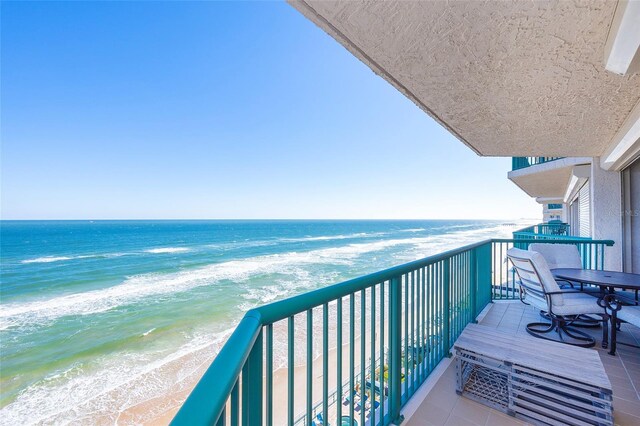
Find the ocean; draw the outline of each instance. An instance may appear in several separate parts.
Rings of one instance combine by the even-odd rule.
[[[282,221],[0,221],[1,255],[0,326],[1,360],[0,424],[80,424],[145,423],[160,414],[162,397],[174,394],[173,405],[179,404],[243,315],[253,307],[488,238],[510,236],[522,223],[497,221],[437,220],[391,221]]]

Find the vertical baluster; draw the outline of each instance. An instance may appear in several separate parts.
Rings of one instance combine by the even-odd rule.
[[[371,357],[370,370],[370,379],[369,381],[371,385],[370,390],[371,406],[370,417],[372,426],[375,423],[375,398],[376,394],[375,389],[375,365],[376,353],[375,349],[376,321],[375,315],[376,309],[376,286],[374,285],[371,289],[371,315],[370,348]]]
[[[434,265],[435,267],[435,295],[436,299],[434,303],[434,313],[436,316],[436,320],[434,323],[435,328],[434,331],[437,337],[437,350],[434,356],[434,367],[441,357],[442,351],[442,347],[444,344],[444,338],[442,334],[444,326],[443,320],[444,320],[442,297],[443,291],[442,275],[441,272],[443,263],[439,262]]]
[[[443,353],[445,356],[449,356],[450,346],[451,341],[450,338],[450,258],[444,259],[443,268],[443,283],[444,287],[443,298],[444,310],[443,308],[444,318],[444,328],[445,326],[444,335],[444,344]]]
[[[428,376],[431,372],[431,367],[433,364],[433,355],[434,351],[433,342],[433,319],[434,315],[432,306],[433,300],[433,264],[427,266],[425,270],[426,274],[424,292],[425,290],[425,311],[427,320],[426,323],[426,338],[425,343],[427,346],[427,364],[425,374]]]
[[[455,315],[453,319],[454,328],[453,326],[452,329],[451,341],[454,341],[459,329],[460,325],[460,307],[460,275],[459,262],[461,256],[457,255],[450,258],[453,263],[453,287],[455,295],[451,303],[451,310]]]
[[[273,325],[269,323],[266,327],[267,332],[266,337],[266,377],[266,422],[267,426],[271,426],[273,421]]]
[[[469,282],[470,290],[470,301],[471,315],[470,321],[475,323],[478,314],[477,311],[477,294],[478,281],[477,276],[478,272],[477,265],[478,258],[477,254],[478,248],[473,248],[470,254]]]
[[[288,403],[287,407],[288,419],[288,425],[293,426],[294,420],[294,400],[295,390],[294,385],[295,363],[294,338],[295,337],[294,316],[290,316],[288,319],[288,396]]]
[[[424,316],[422,300],[424,295],[422,292],[422,285],[424,276],[423,274],[424,268],[420,268],[418,271],[417,294],[417,305],[418,313],[417,317],[418,325],[417,335],[419,352],[418,363],[418,382],[420,385],[423,381],[424,355],[423,316]]]
[[[328,421],[328,405],[329,401],[328,392],[328,382],[329,374],[328,370],[329,354],[328,348],[329,338],[328,334],[329,330],[328,320],[329,308],[328,303],[324,303],[323,306],[323,380],[322,384],[323,388],[323,403],[322,407],[324,424]]]
[[[453,319],[452,317],[453,323],[451,329],[451,341],[454,341],[459,329],[460,311],[460,305],[459,280],[460,276],[459,263],[459,255],[456,255],[451,258],[452,266],[452,287],[454,295],[452,299],[451,306],[451,310],[454,315]]]
[[[350,402],[349,409],[349,413],[350,419],[354,420],[354,390],[355,384],[354,371],[355,373],[354,357],[355,347],[354,349],[355,341],[355,297],[353,293],[352,293],[349,300],[350,306],[350,335],[349,356],[350,360],[349,369],[349,395],[348,397]]]
[[[230,422],[231,426],[238,426],[239,416],[239,378],[234,385],[232,389],[230,401]]]
[[[263,413],[263,333],[261,330],[256,339],[242,370],[242,424],[249,426],[261,426]]]
[[[409,274],[403,275],[404,289],[404,343],[404,353],[403,357],[404,375],[404,393],[408,395],[408,384],[409,380],[408,369],[408,338],[409,340],[408,331],[408,319],[409,313],[408,309],[409,295],[408,286]]]
[[[411,386],[411,394],[413,394],[415,387],[415,374],[416,370],[415,361],[416,363],[415,355],[416,351],[415,338],[415,270],[410,273],[411,280],[411,284],[410,288],[411,292],[410,297],[410,310],[411,316],[410,320],[411,336],[411,359],[410,370],[411,378],[410,382]]]
[[[337,316],[336,314],[337,322],[336,326],[337,364],[337,395],[336,399],[337,415],[338,422],[342,416],[342,403],[343,399],[342,392],[342,385],[343,381],[342,376],[342,367],[343,363],[342,344],[342,298],[338,298],[337,303]]]
[[[502,293],[503,281],[503,265],[504,267],[503,258],[503,245],[504,244],[500,243],[500,253],[498,261],[499,262],[500,278],[499,280],[501,288],[501,292],[500,299],[504,298],[503,297]],[[505,287],[506,289],[506,293],[507,298],[509,296],[509,292],[510,290],[508,280]],[[508,276],[508,271],[507,274]]]
[[[379,383],[380,389],[380,425],[384,424],[385,402],[386,397],[385,392],[385,381],[384,377],[385,363],[385,313],[385,282],[382,282],[380,288],[380,365]]]
[[[389,327],[390,349],[390,363],[389,374],[390,378],[389,391],[389,412],[390,422],[398,424],[400,420],[401,397],[402,387],[401,389],[402,337],[402,277],[398,276],[391,279],[390,284],[390,300],[389,304],[390,310],[390,323]]]
[[[429,322],[428,332],[429,346],[430,347],[429,354],[430,355],[429,368],[428,372],[430,374],[433,368],[435,358],[437,351],[437,345],[438,341],[435,329],[435,323],[437,315],[436,303],[437,285],[436,275],[435,273],[436,267],[433,263],[429,265],[429,280],[428,284],[429,300],[428,318]]]
[[[361,407],[360,414],[360,423],[364,425],[365,417],[365,402],[364,398],[365,394],[365,378],[366,356],[366,294],[364,288],[361,292],[361,308],[360,341],[360,403]]]
[[[306,386],[306,416],[308,425],[312,425],[312,413],[313,391],[313,313],[312,309],[307,309],[307,348],[306,371],[307,375]]]

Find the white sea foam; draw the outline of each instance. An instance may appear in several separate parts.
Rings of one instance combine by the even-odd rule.
[[[94,254],[71,256],[47,256],[24,260],[19,263],[25,264],[40,263],[49,263],[63,261],[83,259],[94,258],[110,258],[123,256],[128,254],[126,253],[109,253],[105,254]]]
[[[374,233],[364,233],[342,234],[336,235],[318,236],[312,237],[310,236],[298,238],[283,238],[278,241],[285,242],[297,242],[320,241],[325,241],[338,240],[360,238],[371,238],[380,237],[389,234],[385,232],[376,232]]]
[[[204,267],[165,274],[152,273],[129,277],[123,283],[107,288],[55,297],[50,299],[4,304],[0,309],[0,329],[41,324],[71,315],[85,315],[103,312],[148,298],[189,290],[193,288],[217,284],[224,280],[240,283],[261,274],[283,274],[292,276],[293,280],[287,280],[287,286],[280,289],[271,285],[262,289],[247,288],[243,297],[249,302],[244,307],[265,303],[300,288],[306,288],[304,284],[313,281],[327,284],[317,271],[318,276],[309,277],[306,268],[324,264],[350,266],[360,255],[384,250],[396,246],[407,245],[406,249],[394,255],[394,262],[413,260],[486,238],[509,235],[510,229],[498,225],[479,230],[460,231],[450,234],[434,236],[380,240],[302,252],[290,252],[229,261],[210,265]]]
[[[190,382],[180,383],[186,378],[193,375],[210,363],[232,330],[228,329],[215,333],[208,333],[194,336],[189,342],[170,352],[160,353],[154,352],[118,353],[95,360],[90,364],[101,366],[97,371],[88,372],[85,365],[76,364],[65,371],[54,373],[24,389],[13,402],[0,409],[0,424],[5,425],[62,424],[94,424],[97,418],[102,418],[108,424],[118,424],[118,415],[126,409],[151,398],[163,396],[173,387],[190,386]],[[167,369],[170,363],[176,366]],[[103,417],[112,417],[108,420]]]
[[[53,320],[65,315],[89,314],[113,308],[142,298],[182,291],[205,285],[213,285],[225,279],[240,283],[258,274],[279,273],[293,276],[289,279],[276,280],[263,287],[255,288],[249,285],[243,287],[246,304],[241,310],[285,296],[308,286],[332,282],[339,278],[333,268],[323,268],[332,272],[305,269],[308,265],[350,265],[362,254],[384,250],[393,246],[408,245],[399,251],[394,251],[396,261],[404,256],[411,260],[486,238],[508,236],[512,230],[498,225],[479,230],[461,231],[445,235],[366,242],[306,252],[292,252],[231,261],[169,274],[146,274],[132,277],[114,287],[34,302],[4,305],[0,310],[0,325],[14,326],[36,321]],[[154,397],[165,395],[176,386],[188,386],[184,379],[194,375],[211,361],[232,330],[226,330],[195,337],[188,343],[168,353],[122,353],[92,361],[92,365],[100,365],[100,370],[89,372],[79,364],[63,372],[57,372],[23,390],[14,401],[0,410],[0,424],[89,424],[99,416],[110,423],[118,423],[118,414],[128,408]],[[286,357],[283,347],[275,346],[276,360]],[[180,369],[176,372],[165,367],[179,359]],[[304,322],[296,321],[296,327],[304,338]],[[154,332],[152,328],[140,336],[146,336]],[[322,315],[315,315],[314,320],[319,321]],[[300,353],[300,359],[304,359],[305,353]],[[189,354],[184,363],[181,358]],[[305,345],[295,345],[302,350]],[[320,342],[313,346],[320,349]]]
[[[47,256],[45,257],[41,257],[32,259],[28,259],[20,262],[24,264],[37,263],[48,263],[60,261],[69,260],[73,258],[74,257],[60,256]]]
[[[146,250],[144,251],[147,253],[156,254],[175,253],[186,252],[190,250],[189,248],[181,247],[164,247],[162,248],[157,248]]]
[[[130,277],[122,283],[108,288],[60,296],[49,299],[18,303],[5,304],[0,309],[0,329],[18,326],[31,325],[54,320],[67,315],[84,315],[102,312],[149,297],[189,290],[196,287],[212,285],[223,280],[231,280],[235,282],[246,280],[257,274],[282,273],[289,274],[295,272],[296,266],[303,265],[325,264],[348,265],[350,260],[365,252],[382,249],[391,243],[386,241],[367,244],[356,244],[343,247],[325,249],[307,252],[293,252],[255,257],[209,265],[201,268],[166,274],[151,273]]]

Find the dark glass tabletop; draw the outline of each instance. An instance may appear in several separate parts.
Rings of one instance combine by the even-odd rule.
[[[573,268],[558,268],[552,270],[554,277],[567,280],[596,285],[631,290],[636,290],[640,289],[640,274],[627,273],[614,271],[577,269]]]

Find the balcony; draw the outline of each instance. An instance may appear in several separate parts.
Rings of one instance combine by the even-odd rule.
[[[512,162],[512,170],[508,172],[508,178],[515,184],[531,197],[545,199],[551,202],[558,202],[555,200],[563,200],[567,189],[567,184],[570,180],[577,166],[585,166],[591,164],[592,159],[587,157],[513,157]]]
[[[552,161],[563,158],[565,157],[512,157],[512,169],[513,171],[529,167],[534,165],[546,163]]]
[[[174,419],[176,425],[232,424],[257,425],[287,424],[292,425],[346,424],[354,425],[398,423],[405,412],[423,398],[423,384],[428,383],[431,374],[442,369],[441,362],[449,360],[451,347],[468,323],[474,322],[492,301],[515,301],[519,295],[514,273],[506,261],[507,250],[516,245],[525,248],[539,239],[496,239],[484,241],[260,307],[247,313]],[[576,244],[585,264],[592,269],[603,269],[605,249],[613,241],[557,238],[548,242]]]
[[[553,203],[551,204],[547,204],[547,209],[550,210],[558,210],[563,208],[563,205],[558,203]]]
[[[513,232],[513,239],[560,239],[568,239],[589,240],[589,238],[581,237],[574,237],[570,236],[570,225],[565,223],[542,223],[523,228]]]

